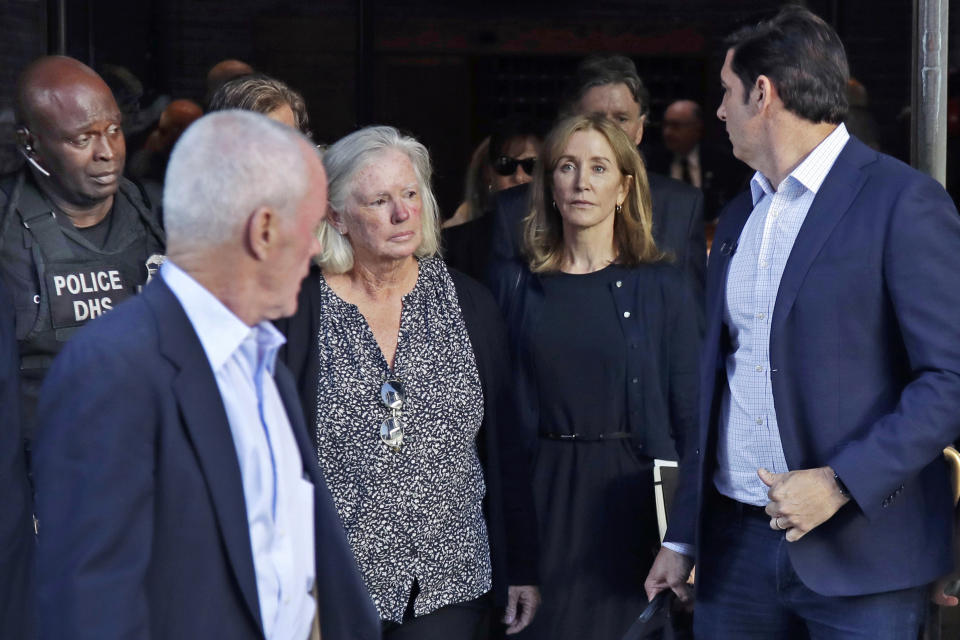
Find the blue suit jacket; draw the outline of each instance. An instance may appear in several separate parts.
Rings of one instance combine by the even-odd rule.
[[[160,278],[135,297],[81,330],[56,360],[42,391],[34,460],[40,533],[37,568],[39,623],[42,638],[263,638],[240,470],[225,410],[203,348],[179,302]],[[317,586],[323,639],[380,638],[379,620],[361,579],[329,493],[317,467],[291,377],[279,362],[275,378],[299,446],[305,474],[315,486]]]
[[[818,193],[801,228],[781,279],[772,319],[770,353],[773,396],[785,457],[791,470],[831,465],[851,491],[853,500],[822,525],[788,547],[794,567],[807,586],[824,595],[850,595],[888,591],[925,584],[951,569],[951,493],[941,449],[960,435],[960,219],[944,189],[928,177],[852,138],[843,150]],[[699,515],[715,469],[719,400],[726,381],[724,365],[730,347],[723,312],[728,267],[753,203],[746,192],[730,203],[717,228],[707,276],[707,329],[701,363],[700,436],[687,451],[667,539],[689,543],[708,533],[699,528]]]
[[[31,496],[26,469],[24,442],[20,419],[19,354],[15,331],[15,316],[13,303],[5,285],[0,280],[0,638],[15,638],[19,640],[28,640],[34,637],[33,614],[32,562],[35,544],[33,529]]]

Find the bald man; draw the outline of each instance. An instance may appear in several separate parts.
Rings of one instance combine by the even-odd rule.
[[[128,173],[140,181],[148,191],[151,200],[159,203],[162,199],[162,185],[170,153],[174,145],[186,128],[203,115],[203,109],[196,102],[186,99],[178,99],[170,102],[161,115],[156,128],[149,135],[143,148],[136,152],[130,159]]]
[[[225,59],[213,65],[209,70],[206,77],[206,88],[207,90],[205,103],[208,104],[216,91],[225,83],[236,78],[254,73],[254,68],[247,63],[236,59]]]
[[[250,112],[231,111],[206,115],[186,131],[172,152],[164,194],[170,258],[144,292],[80,332],[56,361],[43,390],[34,462],[39,530],[36,567],[38,624],[41,640],[167,639],[308,640],[380,640],[380,624],[318,465],[291,373],[275,356],[285,340],[269,321],[295,313],[300,285],[320,247],[316,233],[326,213],[326,174],[313,144],[292,129]]]
[[[648,153],[648,163],[651,169],[665,173],[702,190],[704,195],[704,215],[707,220],[713,220],[726,203],[745,188],[750,174],[748,167],[733,156],[729,149],[720,148],[704,140],[704,125],[701,106],[692,100],[684,99],[672,102],[664,112],[662,124],[663,151]]]
[[[154,211],[140,189],[123,178],[125,147],[119,108],[108,86],[90,67],[68,57],[44,57],[31,64],[21,75],[16,93],[17,144],[27,163],[20,171],[0,178],[0,274],[13,298],[19,359],[23,435],[29,442],[40,384],[54,357],[79,327],[136,293],[148,278],[147,260],[164,252],[164,235]]]

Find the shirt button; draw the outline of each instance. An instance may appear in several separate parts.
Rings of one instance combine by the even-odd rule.
[[[758,417],[757,419],[756,417],[756,424],[758,425],[762,425],[763,423],[764,422],[762,417]]]
[[[618,280],[615,284],[617,288],[621,288],[622,286],[622,281]]]
[[[625,311],[623,314],[624,319],[625,318],[629,318],[631,317],[631,313],[629,311]]]
[[[756,318],[761,320],[765,318],[765,313],[761,312],[756,314]]]
[[[763,372],[764,368],[762,365],[757,365],[754,369],[758,372]]]
[[[761,260],[760,264],[761,268],[767,268],[769,264],[767,260]]]
[[[770,213],[772,218],[777,218],[779,215],[779,211],[774,211]]]

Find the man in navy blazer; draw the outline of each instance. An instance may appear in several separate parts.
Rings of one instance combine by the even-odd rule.
[[[670,587],[683,599],[690,597],[684,583],[697,557],[695,633],[707,638],[915,638],[923,617],[926,585],[951,569],[952,498],[942,448],[960,436],[960,218],[946,193],[935,181],[849,136],[842,124],[848,70],[842,45],[833,29],[808,11],[794,8],[731,36],[721,76],[724,94],[717,116],[724,121],[736,155],[756,170],[749,193],[740,194],[727,208],[717,229],[707,277],[707,330],[702,357],[700,435],[687,450],[666,541],[646,582],[648,597]]]
[[[380,638],[378,621],[310,445],[293,380],[275,356],[282,339],[268,320],[294,313],[300,284],[319,245],[315,233],[326,207],[326,178],[316,150],[299,133],[251,112],[225,112],[207,116],[190,127],[175,147],[168,168],[164,199],[168,237],[168,261],[143,292],[83,329],[57,359],[43,389],[34,465],[39,533],[37,571],[40,638],[213,638],[286,640]]]

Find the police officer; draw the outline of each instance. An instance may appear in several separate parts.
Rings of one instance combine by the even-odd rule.
[[[28,162],[19,172],[0,178],[0,273],[13,297],[16,316],[24,438],[30,440],[39,386],[55,355],[81,325],[109,310],[139,290],[148,279],[147,262],[162,260],[164,237],[159,220],[144,192],[123,177],[125,150],[120,111],[110,89],[92,69],[74,59],[59,56],[39,58],[22,73],[17,89],[16,104],[18,148]]]

